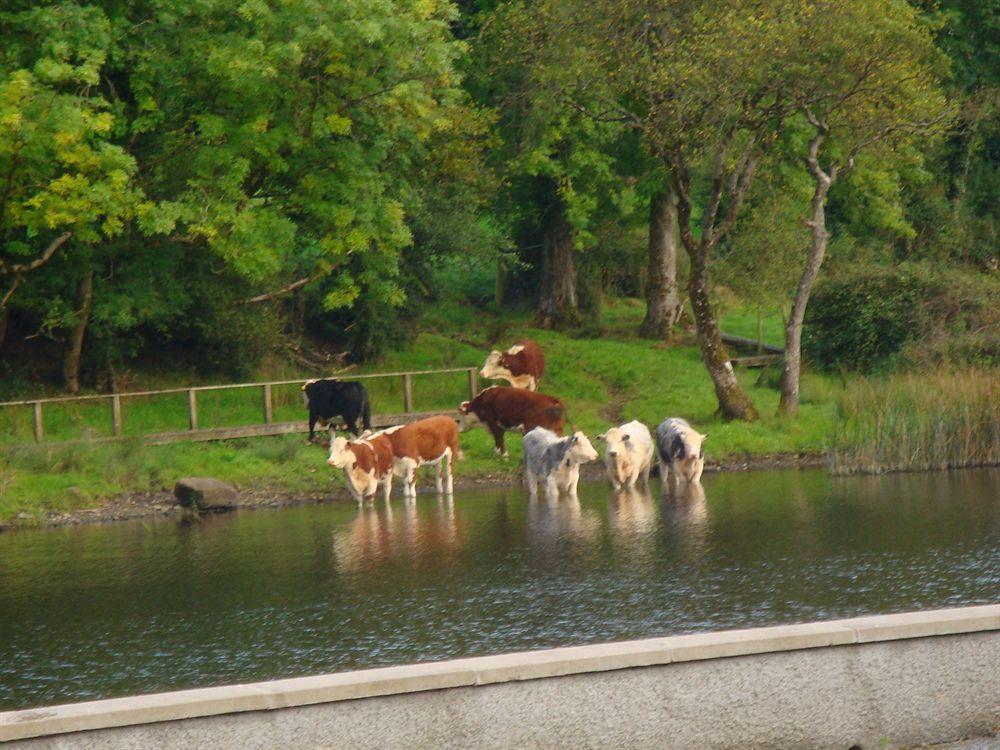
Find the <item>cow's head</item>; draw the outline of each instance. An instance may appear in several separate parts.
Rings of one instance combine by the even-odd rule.
[[[348,440],[343,437],[336,437],[331,442],[331,448],[327,463],[337,468],[351,469],[357,460],[355,454],[350,449]]]
[[[509,366],[504,362],[505,354],[497,350],[492,350],[480,371],[480,376],[486,379],[503,379],[508,380],[514,376],[509,368]]]
[[[570,447],[567,452],[566,457],[569,462],[578,464],[596,460],[600,457],[587,437],[582,431],[576,431],[570,439]]]
[[[478,415],[470,409],[471,401],[463,401],[458,408],[459,418],[458,420],[459,430],[463,432],[474,427],[480,423]]]
[[[624,481],[631,469],[630,435],[615,426],[596,438],[606,443],[605,453],[609,471],[611,471],[614,479],[620,483]]]
[[[689,480],[700,473],[700,469],[704,464],[704,443],[709,435],[699,433],[693,430],[685,431],[681,438],[684,444],[684,456],[680,461],[679,471]]]

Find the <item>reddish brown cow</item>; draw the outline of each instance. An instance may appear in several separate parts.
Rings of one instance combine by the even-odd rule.
[[[481,422],[494,436],[497,453],[507,457],[503,434],[508,430],[528,431],[540,426],[562,435],[565,407],[561,400],[548,395],[510,387],[492,386],[480,392],[474,399],[462,403],[459,409],[461,430],[468,430]]]
[[[458,441],[458,427],[454,419],[448,416],[434,416],[405,425],[391,428],[379,434],[384,435],[391,441],[394,457],[394,473],[404,478],[404,497],[416,498],[416,469],[422,464],[433,464],[436,468],[436,493],[453,494],[453,482],[452,461],[462,457]],[[444,472],[444,487],[441,479]]]
[[[378,485],[382,483],[384,496],[387,501],[390,497],[394,454],[391,441],[385,435],[375,435],[368,438],[350,441],[342,437],[335,438],[332,442],[328,464],[344,469],[349,490],[358,502],[374,497]]]
[[[492,350],[479,374],[484,378],[506,380],[512,387],[535,391],[545,370],[545,357],[540,347],[530,339],[523,339],[516,342],[511,348],[504,352]]]

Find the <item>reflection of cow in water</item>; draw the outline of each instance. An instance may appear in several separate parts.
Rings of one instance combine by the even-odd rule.
[[[366,590],[374,576],[380,576],[382,565],[392,565],[395,571],[403,559],[411,567],[444,568],[453,564],[465,544],[461,518],[456,515],[454,504],[450,499],[439,498],[437,502],[421,503],[406,503],[394,506],[390,504],[359,507],[355,519],[346,527],[334,532],[333,544],[339,572],[362,574],[357,579],[358,587]]]

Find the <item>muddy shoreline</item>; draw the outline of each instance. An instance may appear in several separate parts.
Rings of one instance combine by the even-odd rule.
[[[170,489],[129,493],[104,499],[96,507],[62,511],[50,511],[40,517],[24,513],[0,525],[0,531],[94,524],[175,516],[179,518],[188,512],[178,506]],[[327,491],[290,492],[279,487],[240,490],[238,500],[224,511],[266,508],[275,508],[324,503],[355,503],[346,489],[331,477],[331,486]],[[817,468],[827,466],[827,457],[821,454],[792,455],[787,453],[734,459],[706,464],[705,472],[725,472],[785,469]],[[500,486],[521,486],[520,473],[503,472],[472,477],[455,477],[455,491]],[[582,466],[581,477],[590,481],[605,477],[602,461]],[[421,483],[424,492],[433,490],[432,473],[428,473]]]

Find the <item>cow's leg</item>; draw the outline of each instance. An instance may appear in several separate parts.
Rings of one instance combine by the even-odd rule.
[[[443,478],[442,474],[443,468],[444,456],[442,456],[435,465],[435,488],[438,495],[443,495]]]
[[[453,456],[450,450],[449,450],[443,459],[445,476],[445,495],[452,496],[454,492],[453,485]]]
[[[388,471],[382,481],[383,497],[386,503],[388,504],[391,496],[392,478],[392,472]]]
[[[571,496],[576,496],[580,470],[578,464],[573,466],[569,470],[569,479],[567,485],[567,490]]]
[[[649,477],[652,463],[651,460],[646,462],[646,465],[641,473],[641,477],[643,486],[648,487],[649,481]]]
[[[504,429],[500,426],[496,424],[490,424],[490,430],[493,436],[495,443],[495,452],[504,458],[508,458],[508,454],[505,445]]]
[[[704,459],[699,457],[700,458],[695,459],[694,466],[694,471],[692,476],[690,480],[693,483],[699,483],[703,472],[704,466]]]
[[[662,488],[666,489],[668,486],[669,472],[667,463],[663,459],[662,457],[658,457],[659,470],[661,483]]]
[[[558,498],[559,492],[558,482],[554,472],[551,472],[546,479],[546,495],[549,500],[552,500]]]
[[[406,494],[410,499],[415,501],[417,493],[416,488],[417,470],[415,465],[409,465],[407,469],[405,480],[406,484]]]
[[[530,471],[526,471],[525,478],[530,497],[534,499],[537,495],[537,491],[538,477]]]
[[[311,408],[309,416],[309,432],[308,443],[312,444],[314,440],[315,428],[316,423],[318,418],[318,414],[313,410]]]

